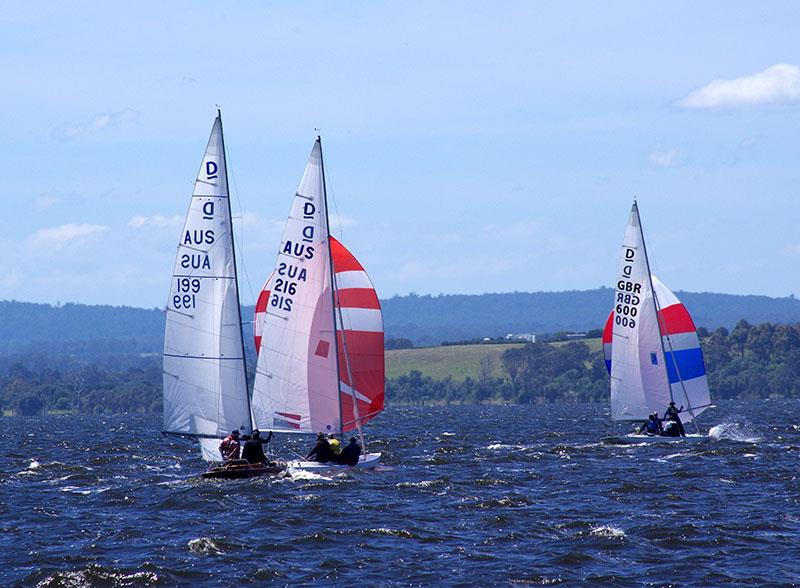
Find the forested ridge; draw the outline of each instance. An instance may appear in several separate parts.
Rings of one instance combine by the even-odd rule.
[[[3,358],[0,386],[0,406],[4,411],[35,415],[45,411],[78,411],[84,413],[154,412],[161,411],[161,355],[117,349],[121,341],[109,341],[107,356],[88,362],[77,353],[59,354],[57,346],[47,345],[36,353]],[[458,382],[450,378],[435,380],[415,372],[386,381],[387,404],[468,403],[506,402],[525,403],[607,401],[608,378],[601,352],[594,352],[583,342],[571,342],[561,345],[540,342],[513,347],[503,352],[501,359],[507,378],[492,377],[493,365],[480,365],[477,377]],[[800,324],[788,325],[765,323],[754,325],[740,320],[732,330],[721,327],[711,331],[699,329],[713,400],[771,398],[800,398]]]
[[[539,335],[559,331],[588,331],[602,326],[611,309],[614,291],[608,287],[582,291],[493,293],[476,295],[396,296],[381,301],[387,339],[408,339],[416,345],[438,345],[442,342],[501,336],[511,333],[534,333]],[[102,305],[65,304],[57,306],[13,301],[0,301],[0,354],[25,353],[38,350],[44,343],[121,341],[141,352],[161,352],[164,328],[164,311],[157,308],[148,309]],[[677,292],[697,323],[713,330],[721,326],[730,329],[742,318],[752,323],[800,323],[800,302],[792,297],[772,298],[764,296]],[[243,307],[245,341],[251,341],[253,307]]]

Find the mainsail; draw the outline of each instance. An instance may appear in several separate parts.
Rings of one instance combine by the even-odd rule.
[[[221,459],[217,450],[218,440],[234,429],[250,431],[251,419],[247,389],[231,217],[221,116],[214,122],[179,242],[166,312],[163,364],[164,432],[200,438],[204,458],[212,461]]]
[[[672,399],[686,409],[682,420],[690,421],[711,404],[702,353],[694,324],[686,308],[668,288],[650,272],[637,205],[634,202],[622,247],[618,277],[615,290],[615,305],[606,323],[603,335],[604,356],[611,378],[611,405],[612,421],[643,420],[652,412],[662,413]]]
[[[384,385],[383,323],[377,295],[362,266],[338,241],[329,236],[321,148],[319,139],[314,146],[292,205],[275,266],[262,291],[256,306],[255,331],[258,360],[253,396],[254,423],[261,428],[293,433],[329,432],[338,433],[357,428],[382,410]],[[332,280],[331,265],[335,268]]]

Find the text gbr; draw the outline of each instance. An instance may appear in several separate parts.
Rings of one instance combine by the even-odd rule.
[[[616,291],[615,323],[620,326],[634,328],[636,324],[636,317],[639,311],[638,307],[641,301],[641,284],[630,280],[633,270],[636,251],[632,248],[626,248],[624,255],[624,262],[621,279],[617,280]]]

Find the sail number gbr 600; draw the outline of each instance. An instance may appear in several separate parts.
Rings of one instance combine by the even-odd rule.
[[[638,307],[641,300],[638,295],[641,291],[641,284],[625,280],[619,280],[617,284],[617,291],[614,323],[621,326],[634,328],[636,324],[636,317],[638,313]]]

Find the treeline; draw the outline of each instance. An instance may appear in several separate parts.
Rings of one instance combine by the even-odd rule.
[[[35,372],[20,363],[12,365],[0,383],[0,405],[4,411],[29,416],[49,411],[79,412],[85,414],[113,414],[135,412],[157,412],[161,410],[161,367],[159,363],[151,359],[146,367],[131,367],[122,371],[101,369],[93,363],[70,373],[48,368]]]
[[[507,377],[498,378],[496,367],[487,356],[478,367],[478,376],[461,381],[451,379],[435,380],[417,371],[386,381],[387,404],[470,403],[530,403],[607,401],[608,377],[601,352],[592,352],[586,344],[577,341],[558,344],[539,342],[511,348],[501,355],[502,368]],[[26,361],[11,362],[0,382],[0,408],[29,416],[46,411],[75,411],[83,413],[156,412],[161,411],[161,359],[159,354],[121,354],[115,361],[112,354],[101,366],[95,363],[82,364],[74,355],[59,361],[51,346]],[[711,332],[700,328],[712,399],[800,398],[800,325],[751,324],[740,320],[730,332],[722,326]]]
[[[571,342],[561,346],[538,342],[506,350],[501,356],[504,370],[509,374],[508,378],[491,377],[492,366],[485,363],[479,366],[478,379],[466,378],[462,383],[451,379],[435,380],[416,371],[388,381],[386,387],[387,401],[405,404],[452,403],[508,403],[525,404],[555,402],[579,402],[604,401],[608,394],[608,377],[602,355],[580,342]]]
[[[591,352],[588,346],[580,342],[571,342],[560,346],[537,342],[505,351],[500,358],[508,378],[502,379],[481,375],[475,380],[468,378],[462,383],[449,379],[436,381],[416,371],[387,382],[387,397],[390,402],[414,404],[467,402],[472,403],[494,402],[527,403],[608,401],[608,376],[601,351]],[[800,398],[800,324],[790,325],[763,324],[751,325],[746,321],[739,321],[731,331],[721,327],[711,332],[700,328],[712,400],[770,398],[775,399]],[[491,370],[481,367],[478,374],[490,374]]]

